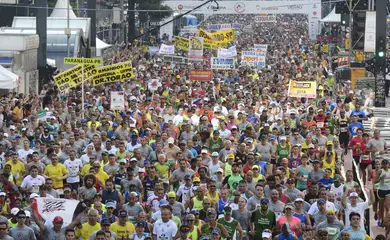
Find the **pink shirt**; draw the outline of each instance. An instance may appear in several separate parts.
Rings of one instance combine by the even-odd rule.
[[[292,218],[290,222],[288,222],[286,216],[282,216],[278,218],[277,222],[279,225],[281,229],[284,223],[288,223],[289,224],[292,231],[296,236],[299,236],[297,232],[295,231],[298,230],[300,227],[300,219],[294,216],[292,216]]]

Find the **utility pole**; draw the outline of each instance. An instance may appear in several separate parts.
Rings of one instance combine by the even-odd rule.
[[[38,34],[39,38],[39,43],[37,61],[38,65],[39,77],[39,89],[45,83],[46,83],[48,79],[46,67],[47,59],[47,9],[48,5],[47,4],[47,0],[36,0],[35,5],[37,6],[36,23],[36,33]]]
[[[88,1],[87,2],[88,9],[87,12],[88,16],[90,19],[90,43],[89,50],[87,56],[90,57],[94,57],[96,54],[96,1],[90,0]]]
[[[352,0],[348,0],[349,16],[349,35],[348,39],[349,47],[348,45],[349,49],[348,55],[349,57],[349,63],[353,62],[352,61],[351,59],[353,55],[353,51],[352,34],[352,30],[353,12],[353,4]]]
[[[121,44],[123,43],[125,38],[124,31],[124,13],[123,9],[124,7],[124,0],[120,0],[119,4],[120,12],[120,39],[119,39]]]
[[[376,0],[376,40],[375,63],[375,84],[375,107],[385,107],[386,103],[385,83],[387,68],[387,61],[386,57],[387,47],[386,48],[387,42],[387,0]]]

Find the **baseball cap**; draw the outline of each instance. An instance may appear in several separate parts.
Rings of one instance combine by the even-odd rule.
[[[310,144],[309,143],[308,148],[315,148],[314,144]]]
[[[253,164],[252,169],[259,169],[259,166],[258,165],[254,165]]]
[[[16,215],[19,211],[21,209],[17,208],[12,208],[11,211],[11,215],[16,216]]]
[[[139,227],[144,228],[146,227],[146,223],[144,222],[137,222],[135,226],[135,227]]]
[[[232,208],[228,206],[227,205],[224,209],[224,214],[229,215],[231,215],[232,211]]]
[[[352,197],[359,197],[359,195],[355,192],[351,192],[349,195],[350,199]]]
[[[101,225],[104,226],[111,225],[111,223],[108,218],[105,218],[101,220]]]
[[[217,174],[219,172],[223,173],[225,171],[221,168],[218,168],[217,170]]]
[[[206,154],[208,153],[207,149],[202,149],[201,151],[202,155],[203,153]]]
[[[119,217],[127,217],[128,215],[126,211],[124,210],[120,210],[118,216]]]
[[[6,196],[6,193],[4,192],[0,192],[0,196]]]
[[[30,218],[31,216],[31,212],[27,210],[24,210],[24,211],[26,215],[26,217]]]
[[[172,191],[168,193],[168,198],[175,198],[176,197],[176,193]]]
[[[327,141],[327,145],[333,145],[333,142],[331,141]]]
[[[119,163],[127,163],[127,160],[125,159],[121,159],[120,158]]]
[[[212,234],[216,234],[220,235],[221,234],[219,229],[217,228],[215,228],[212,230]]]
[[[294,207],[290,204],[286,204],[284,207],[284,209],[289,209],[287,208],[291,209],[294,209]]]
[[[323,199],[318,199],[317,201],[317,205],[325,204],[325,200]]]
[[[262,198],[261,200],[261,204],[268,204],[269,203],[269,199],[265,198]]]
[[[281,162],[282,163],[288,163],[288,159],[287,158],[283,158]]]
[[[272,234],[268,232],[262,232],[262,238],[271,238]]]
[[[71,188],[69,187],[64,187],[63,191],[65,191],[63,192],[67,191],[71,192]]]
[[[233,158],[234,160],[234,154],[230,154],[226,157],[229,159],[229,158]]]
[[[301,198],[296,198],[294,202],[303,202],[305,201]]]
[[[198,177],[194,177],[193,182],[200,182],[200,178]]]
[[[172,137],[168,138],[168,142],[167,140],[168,144],[173,144],[174,142],[174,138],[173,139]]]
[[[25,215],[23,216],[26,216],[26,214],[24,210],[19,210],[16,214],[15,216],[17,217]]]
[[[191,179],[191,175],[188,174],[184,176],[184,179],[187,180]]]
[[[196,215],[201,214],[198,212],[200,211],[194,208],[191,210],[192,215],[193,214]]]
[[[130,161],[131,162],[135,161],[136,163],[137,161],[137,159],[135,158],[131,158]]]
[[[53,223],[63,223],[64,222],[62,217],[58,216],[57,216],[53,219]]]
[[[115,203],[110,201],[111,202],[107,202],[106,204],[106,208],[115,208]]]
[[[218,157],[220,155],[216,152],[213,152],[211,156],[214,157]]]

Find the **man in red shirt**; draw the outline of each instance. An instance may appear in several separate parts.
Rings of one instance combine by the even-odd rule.
[[[363,141],[363,129],[360,128],[356,130],[357,132],[357,136],[353,137],[349,143],[349,148],[353,150],[353,155],[352,153],[355,163],[358,165],[360,161],[360,157],[362,153],[362,145],[364,144]]]

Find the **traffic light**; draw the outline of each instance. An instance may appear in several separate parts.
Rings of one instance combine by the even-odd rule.
[[[349,24],[349,14],[341,14],[341,25],[344,26],[348,26]]]
[[[379,37],[381,38],[378,38],[378,42],[376,43],[378,43],[377,47],[376,52],[377,57],[381,58],[385,58],[386,56],[386,42],[384,38],[383,37]]]
[[[352,34],[352,45],[353,49],[360,50],[364,50],[364,40],[365,26],[366,16],[366,12],[353,12]]]

